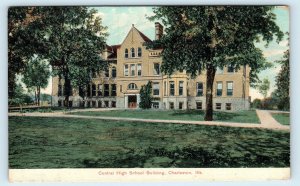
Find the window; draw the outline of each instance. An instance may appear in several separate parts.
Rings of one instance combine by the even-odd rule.
[[[94,84],[92,84],[92,96],[96,96],[96,85]]]
[[[232,96],[233,94],[233,82],[227,82],[227,96]]]
[[[130,67],[130,73],[131,71],[130,75],[132,76],[135,76],[135,64],[131,64]]]
[[[116,67],[112,67],[112,77],[115,78],[116,76]]]
[[[126,47],[125,52],[125,58],[128,58],[128,49]]]
[[[217,82],[217,90],[216,95],[218,96],[222,96],[222,82]]]
[[[174,102],[169,102],[169,107],[170,109],[174,109]]]
[[[142,64],[137,64],[137,75],[140,76],[142,75]]]
[[[60,99],[58,102],[58,107],[61,107],[62,105],[62,101]]]
[[[111,107],[115,108],[116,106],[116,101],[112,101],[111,103]]]
[[[231,110],[231,103],[226,103],[226,110]]]
[[[179,109],[183,109],[183,105],[184,103],[183,102],[179,102]]]
[[[234,68],[233,65],[228,65],[227,68],[227,72],[229,73],[233,73],[234,72]]]
[[[153,83],[153,95],[159,95],[159,83]]]
[[[138,49],[138,57],[141,57],[142,55],[142,48],[140,46]]]
[[[164,85],[164,96],[168,95],[167,94],[167,82],[165,80]]]
[[[154,75],[159,75],[160,73],[160,64],[158,63],[154,63],[154,67],[153,72]]]
[[[219,110],[221,109],[221,103],[216,103],[216,109]]]
[[[159,107],[159,102],[152,102],[152,107],[156,109],[160,108]]]
[[[170,86],[170,96],[174,96],[175,90],[175,88],[174,81],[171,81],[169,82]]]
[[[184,82],[183,81],[179,81],[179,96],[182,96],[183,94],[183,84]]]
[[[202,110],[202,102],[196,102],[196,109],[198,110]]]
[[[98,96],[102,96],[103,89],[102,88],[102,84],[98,84]]]
[[[87,85],[87,97],[90,97],[91,95],[91,89],[90,85]]]
[[[137,85],[135,83],[131,83],[128,85],[128,89],[131,90],[137,89]]]
[[[62,85],[59,84],[58,87],[58,96],[62,96],[63,94],[63,90]]]
[[[109,101],[104,101],[104,107],[108,108],[109,106]]]
[[[116,96],[116,84],[111,84],[111,96]]]
[[[92,107],[96,107],[96,101],[92,101]]]
[[[131,48],[131,57],[134,58],[135,56],[135,49],[133,48]]]
[[[109,69],[107,69],[109,68],[105,69],[105,77],[109,77]]]
[[[124,65],[124,76],[128,76],[129,75],[128,64]]]
[[[198,82],[197,85],[197,96],[203,96],[203,83],[202,82]]]
[[[104,84],[104,96],[109,96],[109,84]]]

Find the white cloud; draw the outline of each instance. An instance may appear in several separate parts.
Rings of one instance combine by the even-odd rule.
[[[263,53],[264,57],[270,57],[279,55],[283,55],[286,50],[284,49],[272,49],[270,50],[265,50]]]

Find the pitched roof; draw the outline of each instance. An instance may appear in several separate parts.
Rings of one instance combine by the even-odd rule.
[[[110,59],[117,58],[117,49],[122,45],[110,45],[112,46],[107,45],[107,51],[111,53],[107,58]]]
[[[136,28],[135,28],[138,32],[145,42],[150,42],[153,40],[150,39],[140,31]]]

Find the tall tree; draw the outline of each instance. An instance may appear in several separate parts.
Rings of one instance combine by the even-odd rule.
[[[259,93],[263,95],[264,99],[266,99],[268,91],[269,91],[270,87],[270,82],[269,80],[265,78],[265,79],[262,80],[262,81],[258,86]]]
[[[41,88],[46,88],[48,84],[48,80],[50,76],[50,72],[49,65],[45,60],[42,60],[38,57],[33,57],[35,58],[31,59],[26,68],[26,69],[23,74],[23,78],[22,80],[25,84],[28,89],[36,89],[34,90],[36,97],[36,101],[37,105],[40,105],[40,102]]]
[[[15,8],[9,8],[8,13],[8,95],[9,99],[13,99],[13,97],[18,95],[18,91],[19,89],[16,83],[16,75],[21,72],[24,68],[25,64],[24,57],[24,51],[23,51],[25,44],[21,38],[22,34],[22,30],[24,26],[24,23],[26,18],[26,14],[29,10],[29,8],[17,7],[13,7]]]
[[[64,105],[69,107],[69,98],[72,94],[72,85],[83,87],[91,80],[91,72],[98,72],[106,67],[106,62],[102,60],[100,53],[105,49],[105,39],[107,35],[105,31],[106,28],[101,24],[101,18],[96,16],[97,11],[86,7],[34,7],[29,17],[35,17],[34,21],[30,23],[26,29],[27,33],[33,33],[30,39],[34,41],[36,48],[44,47],[43,51],[35,50],[37,54],[43,58],[48,60],[50,65],[52,66],[53,74],[58,76],[62,79],[64,86],[64,94],[65,98]]]
[[[141,100],[139,104],[139,107],[143,109],[150,109],[152,105],[152,82],[150,81],[149,80],[147,84],[142,86],[140,90],[140,98]]]
[[[281,69],[279,73],[276,78],[276,87],[277,87],[275,91],[276,97],[278,97],[279,101],[278,106],[279,109],[288,110],[290,109],[290,75],[289,56],[289,50],[287,50],[284,54],[283,59],[278,61],[277,62],[281,64]]]
[[[275,23],[276,15],[271,11],[273,7],[269,6],[191,6],[171,7],[163,6],[154,8],[154,15],[148,19],[153,20],[161,20],[166,27],[165,33],[160,40],[153,43],[153,45],[159,45],[163,48],[162,57],[163,58],[162,71],[170,76],[174,71],[184,69],[194,77],[198,74],[204,72],[206,73],[206,105],[205,120],[213,120],[213,109],[212,105],[213,101],[213,85],[217,67],[223,68],[225,66],[231,65],[236,69],[248,65],[251,69],[250,75],[251,81],[251,85],[255,86],[258,79],[257,73],[266,67],[266,62],[261,50],[255,47],[254,43],[263,40],[268,43],[273,40],[274,36],[277,36],[278,41],[282,39],[283,34]]]

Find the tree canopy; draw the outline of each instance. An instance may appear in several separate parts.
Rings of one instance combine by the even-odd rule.
[[[93,9],[89,9],[85,7],[78,6],[74,7],[69,6],[67,7],[33,7],[27,16],[30,21],[24,30],[24,38],[30,39],[29,48],[22,48],[27,51],[31,49],[31,56],[38,55],[42,58],[48,60],[50,65],[52,66],[53,74],[58,76],[64,80],[64,87],[65,105],[68,105],[69,96],[72,94],[72,85],[83,88],[91,79],[91,72],[98,72],[106,67],[106,62],[101,58],[100,54],[105,48],[106,28],[102,25],[101,18],[96,16],[97,11]]]
[[[217,67],[224,68],[222,67],[230,65],[237,69],[243,66],[247,66],[251,68],[250,75],[251,86],[257,85],[258,79],[257,73],[268,66],[268,64],[263,56],[262,51],[255,47],[255,42],[264,41],[268,43],[273,40],[276,35],[278,41],[282,40],[283,34],[275,23],[276,15],[271,11],[273,7],[269,6],[175,6],[163,6],[154,8],[154,15],[148,19],[153,20],[161,20],[166,27],[165,33],[159,41],[155,41],[150,47],[154,45],[159,45],[163,48],[162,55],[163,60],[162,69],[163,73],[171,75],[175,71],[185,69],[193,78],[200,73],[205,72],[207,77],[206,90],[206,111],[205,120],[212,120],[212,93],[215,74]]]

